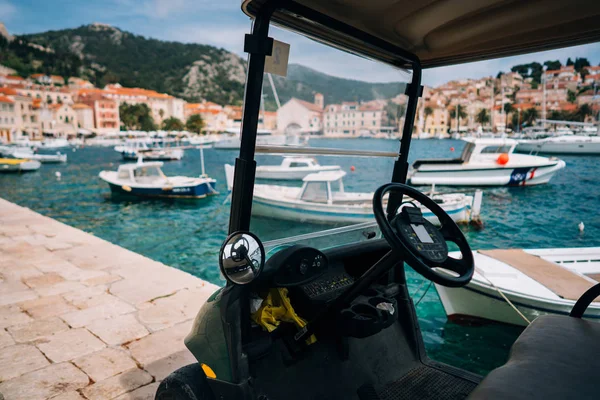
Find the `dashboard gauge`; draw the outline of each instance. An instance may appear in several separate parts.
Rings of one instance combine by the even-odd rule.
[[[300,264],[299,267],[299,271],[301,275],[305,275],[307,272],[309,267],[309,263],[308,260],[304,259],[303,259]]]

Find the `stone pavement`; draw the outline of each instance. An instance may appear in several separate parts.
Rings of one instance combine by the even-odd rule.
[[[195,361],[182,342],[199,308],[217,287],[181,271],[152,260],[0,198],[0,399],[11,400],[153,399],[158,383],[174,370]]]

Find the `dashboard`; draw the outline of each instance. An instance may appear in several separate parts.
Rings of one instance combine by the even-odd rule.
[[[296,245],[279,251],[270,258],[265,265],[265,275],[269,276],[269,286],[274,287],[287,287],[295,308],[304,315],[308,316],[314,312],[318,306],[329,302],[337,297],[354,283],[354,278],[346,272],[343,261],[331,261],[322,251],[309,247]]]

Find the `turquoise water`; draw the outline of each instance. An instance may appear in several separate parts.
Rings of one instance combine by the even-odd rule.
[[[237,152],[209,149],[204,151],[207,174],[217,179],[217,188],[222,193],[202,201],[169,201],[143,200],[111,196],[107,185],[98,178],[98,172],[107,169],[114,170],[122,162],[119,155],[110,148],[84,148],[68,153],[69,163],[65,165],[45,165],[37,172],[21,175],[0,174],[0,196],[132,250],[217,284],[224,284],[218,273],[217,254],[228,227],[229,205],[222,205],[227,197],[223,164],[234,162]],[[485,189],[482,216],[486,226],[482,231],[464,230],[473,248],[525,247],[530,248],[599,246],[600,242],[600,218],[596,210],[599,205],[600,187],[597,168],[600,158],[564,156],[568,168],[559,172],[548,185],[536,187]],[[448,322],[434,287],[412,271],[408,271],[409,286],[416,302],[422,297],[417,309],[428,353],[435,359],[480,373],[485,373],[505,361],[510,346],[520,332],[519,328],[497,325],[463,326]],[[336,157],[319,157],[321,164],[340,164],[348,174],[343,182],[347,191],[372,191],[390,179],[393,160],[387,159]],[[323,226],[254,218],[251,227],[263,241],[327,229]],[[463,142],[448,140],[413,141],[410,160],[428,157],[454,157],[461,153]],[[311,140],[311,146],[397,151],[398,141],[369,139],[343,140]],[[168,175],[196,175],[200,173],[199,151],[187,150],[183,161],[165,163],[164,172]],[[272,156],[257,156],[258,163],[278,164],[281,158]],[[585,234],[580,234],[577,226],[581,220],[585,223]],[[56,180],[55,171],[61,171],[62,179]]]

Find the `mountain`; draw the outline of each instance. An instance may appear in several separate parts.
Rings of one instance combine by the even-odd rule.
[[[372,83],[335,77],[328,75],[298,64],[289,64],[288,69],[288,76],[285,78],[273,75],[275,85],[281,104],[293,97],[312,102],[314,98],[314,94],[318,92],[324,95],[325,104],[333,104],[345,101],[367,101],[377,99],[388,99],[394,97],[403,92],[404,84],[399,82],[385,83]],[[268,79],[264,80],[263,91],[266,95],[265,100],[267,108],[273,108],[274,101],[272,91]]]
[[[0,35],[0,64],[17,70],[20,75],[27,76],[36,72],[67,77],[74,76],[87,78],[99,87],[117,82],[126,87],[141,87],[175,95],[190,101],[207,100],[222,104],[240,104],[243,98],[246,62],[239,55],[208,45],[179,43],[148,38],[118,29],[109,25],[97,23],[76,28],[17,36],[11,41]],[[333,77],[304,66],[291,64],[288,69],[288,78],[273,76],[282,105],[293,96],[311,102],[317,91],[324,95],[326,104],[344,101],[368,100],[393,97],[401,92],[401,83],[370,83]],[[276,109],[273,93],[267,79],[265,79],[265,102],[267,109]]]

